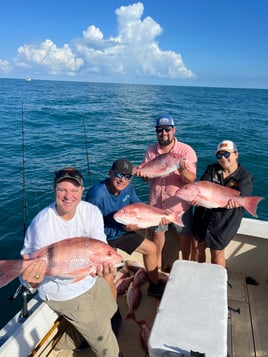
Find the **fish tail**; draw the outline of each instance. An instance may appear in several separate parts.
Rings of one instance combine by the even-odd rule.
[[[139,327],[143,327],[141,326],[146,325],[146,320],[144,319],[142,320],[135,320],[135,321],[138,325]]]
[[[177,224],[178,225],[183,227],[184,225],[182,220],[182,216],[184,212],[173,211],[175,210],[172,209],[170,209],[169,208],[168,213],[172,218],[172,222]]]
[[[0,288],[4,287],[5,286],[20,275],[22,272],[23,261],[21,260],[0,260]]]
[[[138,168],[134,166],[132,170],[132,175],[136,175],[138,171]]]
[[[257,212],[256,214],[257,207],[260,201],[264,199],[264,197],[256,196],[249,196],[247,197],[243,197],[243,202],[242,206],[252,215],[255,217],[257,217]]]
[[[134,312],[129,312],[125,317],[124,319],[127,320],[127,319],[131,319],[135,321],[136,323],[136,318]]]

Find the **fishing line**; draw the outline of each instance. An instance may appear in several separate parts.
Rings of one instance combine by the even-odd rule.
[[[89,154],[88,145],[87,134],[85,121],[85,117],[84,113],[82,113],[83,125],[84,130],[85,146],[86,151],[87,167],[87,173],[90,181],[90,173],[89,158]]]
[[[23,236],[25,236],[26,230],[27,209],[27,205],[26,188],[25,168],[25,138],[24,119],[24,106],[22,101],[22,124],[21,128],[22,132],[22,179],[23,199]]]

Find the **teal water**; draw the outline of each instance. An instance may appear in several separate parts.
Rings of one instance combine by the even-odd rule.
[[[154,123],[157,116],[166,112],[173,116],[176,124],[178,139],[189,144],[196,150],[198,157],[198,179],[208,164],[214,162],[214,152],[219,141],[229,139],[236,142],[240,153],[240,162],[254,174],[254,195],[266,196],[266,200],[260,203],[258,209],[258,219],[268,220],[268,202],[267,198],[268,178],[268,137],[267,133],[268,115],[268,90],[208,88],[88,83],[24,80],[0,79],[0,141],[1,192],[0,203],[1,215],[0,238],[0,259],[17,259],[23,243],[24,230],[36,213],[53,200],[52,185],[54,170],[67,165],[72,165],[83,171],[86,187],[105,177],[113,161],[124,156],[137,165],[142,162],[145,149],[155,140]],[[15,281],[0,290],[1,316],[0,327],[4,325],[20,304],[20,299],[12,303],[7,300],[7,295],[13,294],[19,282]],[[148,186],[139,178],[134,178],[134,184],[141,199],[147,202]]]

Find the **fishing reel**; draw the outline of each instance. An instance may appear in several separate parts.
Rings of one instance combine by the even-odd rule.
[[[14,301],[20,293],[22,294],[23,302],[22,312],[21,316],[24,320],[25,319],[29,316],[29,313],[27,303],[27,296],[32,293],[30,290],[21,284],[20,284],[13,295],[8,295],[8,297],[7,297],[9,301]]]

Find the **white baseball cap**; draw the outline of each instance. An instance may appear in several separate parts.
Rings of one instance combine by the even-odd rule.
[[[223,141],[218,144],[216,153],[218,153],[220,151],[226,151],[231,153],[234,152],[238,152],[237,147],[235,143],[229,140],[225,140]]]

